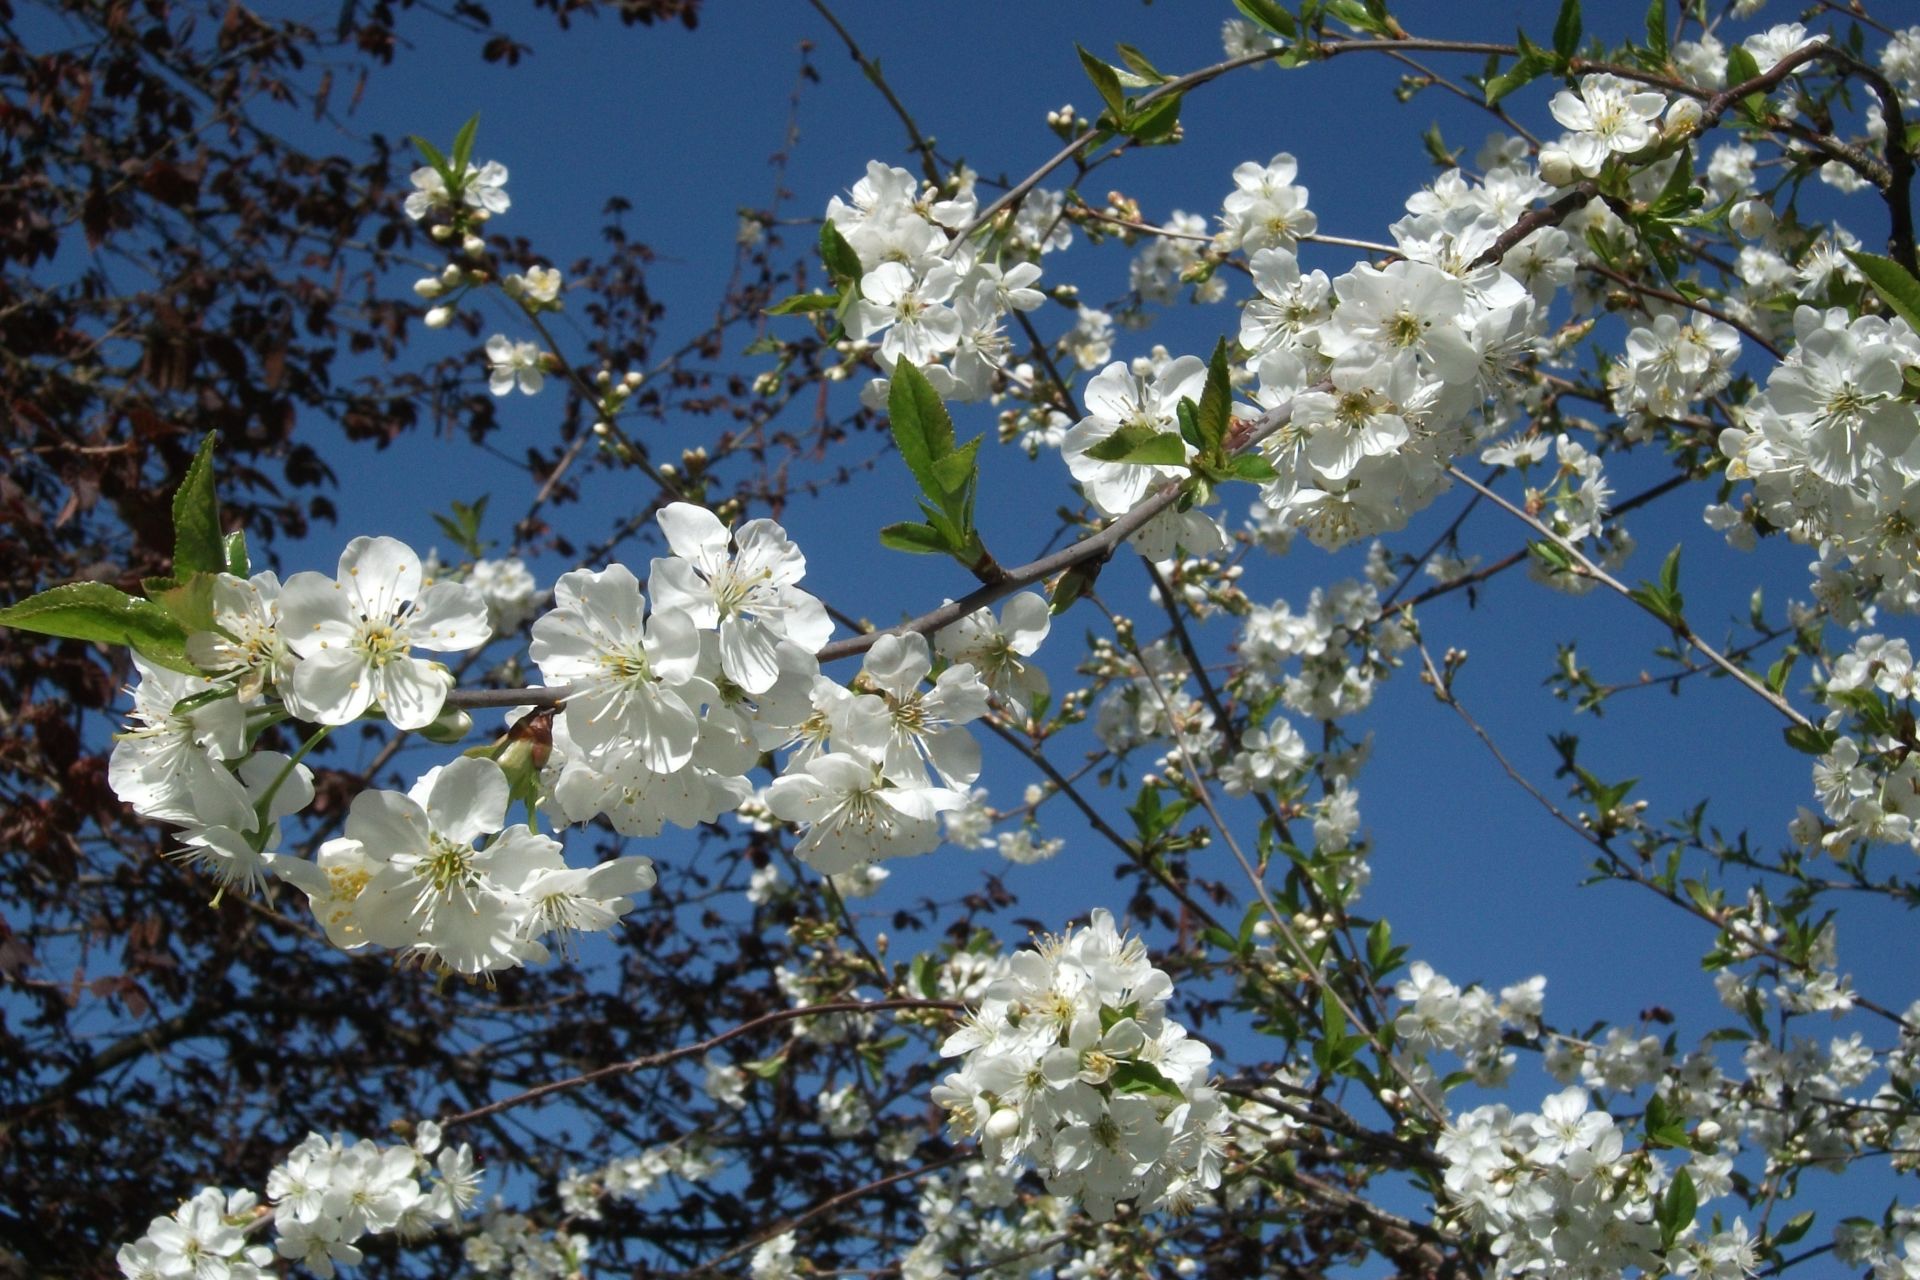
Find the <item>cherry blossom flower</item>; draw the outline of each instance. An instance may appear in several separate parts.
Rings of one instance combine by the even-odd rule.
[[[683,611],[657,612],[648,620],[638,581],[624,565],[615,564],[600,572],[577,570],[560,577],[554,588],[555,608],[534,623],[530,656],[549,684],[573,686],[563,713],[571,739],[591,756],[636,753],[642,766],[657,773],[671,773],[690,762],[700,732],[694,707],[717,696],[711,684],[696,676],[702,645],[693,623]]]
[[[529,341],[514,341],[501,334],[494,334],[484,346],[490,364],[489,389],[494,396],[506,396],[517,385],[522,394],[533,395],[543,389],[545,376],[544,356],[539,347]]]
[[[721,669],[728,678],[752,695],[767,691],[780,676],[779,641],[789,639],[810,653],[821,647],[832,633],[832,623],[820,601],[794,586],[805,573],[805,558],[777,523],[767,519],[748,520],[732,535],[709,510],[686,503],[672,503],[657,516],[674,556],[653,561],[648,583],[657,611],[684,612],[698,628],[719,631]]]
[[[348,724],[376,703],[396,728],[421,730],[436,719],[454,680],[443,666],[410,657],[412,647],[454,652],[478,647],[489,638],[485,603],[478,592],[462,583],[424,583],[419,557],[403,543],[388,537],[355,538],[342,554],[334,581],[314,572],[297,573],[284,585],[280,598],[281,631],[300,659],[286,701],[296,716],[322,724]]]

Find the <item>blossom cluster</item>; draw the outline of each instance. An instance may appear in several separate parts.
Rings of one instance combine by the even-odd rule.
[[[270,1174],[266,1185],[270,1208],[252,1191],[227,1192],[208,1186],[168,1216],[154,1219],[144,1236],[118,1250],[117,1262],[126,1280],[176,1280],[180,1277],[262,1280],[277,1273],[276,1258],[297,1263],[325,1280],[331,1280],[339,1266],[358,1266],[364,1255],[356,1243],[369,1235],[394,1234],[404,1242],[418,1241],[457,1222],[476,1197],[479,1176],[470,1147],[442,1148],[440,1127],[428,1121],[410,1144],[385,1145],[366,1140],[348,1144],[338,1137],[309,1134]],[[274,1235],[272,1247],[249,1240],[270,1224]]]
[[[942,1056],[962,1058],[961,1066],[933,1090],[956,1135],[976,1137],[988,1162],[1004,1170],[1027,1160],[1039,1168],[1052,1194],[1077,1198],[1098,1222],[1110,1219],[1119,1200],[1137,1198],[1144,1208],[1190,1205],[1219,1184],[1228,1114],[1220,1095],[1207,1084],[1212,1053],[1165,1014],[1172,981],[1152,964],[1143,943],[1118,931],[1109,912],[1095,909],[1088,925],[1009,956],[964,1025],[942,1044]]]
[[[1827,573],[1873,583],[1880,602],[1903,613],[1920,610],[1920,418],[1906,393],[1905,373],[1920,363],[1920,339],[1904,320],[1802,306],[1793,315],[1794,346],[1769,375],[1764,392],[1745,404],[1742,424],[1722,431],[1719,442],[1731,479],[1752,481],[1752,504],[1729,527],[1761,522],[1815,548]],[[1848,593],[1844,587],[1825,596],[1836,600]]]
[[[1011,347],[1002,323],[1008,314],[1036,309],[1045,297],[1034,285],[1041,273],[1036,257],[1062,243],[1055,229],[1057,214],[1043,225],[1049,201],[1038,192],[1005,238],[1005,257],[985,254],[975,242],[956,235],[971,224],[978,209],[970,173],[963,172],[950,192],[922,186],[907,170],[874,160],[844,200],[834,197],[827,206],[826,218],[860,260],[859,298],[850,324],[866,342],[877,342],[875,356],[886,371],[902,358],[921,369],[944,399],[978,400],[997,384]],[[871,403],[884,404],[886,380],[882,378],[867,391]]]

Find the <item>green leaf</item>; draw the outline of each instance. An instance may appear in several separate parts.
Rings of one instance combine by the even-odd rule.
[[[1645,26],[1648,50],[1663,63],[1668,57],[1669,50],[1668,37],[1668,17],[1666,0],[1651,0],[1646,15]]]
[[[850,298],[863,273],[858,255],[830,220],[822,223],[819,239],[820,254],[831,278],[844,296]]]
[[[1484,91],[1487,105],[1493,106],[1511,93],[1529,83],[1549,70],[1549,65],[1531,54],[1524,53],[1511,68],[1487,81]]]
[[[1202,439],[1201,448],[1204,453],[1218,456],[1231,422],[1232,387],[1225,339],[1218,340],[1210,361],[1208,376],[1195,413],[1195,424]]]
[[[1787,745],[1806,754],[1820,756],[1830,751],[1840,735],[1837,731],[1824,729],[1813,726],[1792,725],[1782,732]]]
[[[1920,282],[1895,260],[1883,256],[1849,250],[1846,255],[1861,271],[1876,294],[1899,316],[1916,328],[1920,328]]]
[[[1376,979],[1386,971],[1392,954],[1391,939],[1391,930],[1388,921],[1383,918],[1376,921],[1367,934],[1368,960],[1371,973]]]
[[[250,558],[243,530],[237,530],[225,536],[223,546],[226,572],[240,578],[250,577]]]
[[[1230,478],[1257,483],[1262,483],[1278,479],[1278,474],[1273,465],[1265,456],[1255,453],[1238,454],[1229,461],[1225,469]]]
[[[1704,199],[1704,193],[1696,197],[1692,181],[1695,172],[1692,146],[1688,145],[1682,148],[1679,159],[1664,186],[1649,207],[1651,213],[1662,216],[1683,212],[1694,207]]]
[[[1168,140],[1177,128],[1182,101],[1182,94],[1171,93],[1157,99],[1151,104],[1129,116],[1125,123],[1125,131],[1139,142],[1149,144]]]
[[[1202,450],[1204,446],[1204,438],[1199,429],[1196,416],[1197,406],[1190,397],[1182,397],[1176,407],[1176,414],[1182,438],[1196,450]]]
[[[1086,456],[1099,460],[1132,464],[1184,466],[1187,462],[1185,443],[1177,431],[1162,432],[1141,424],[1125,426],[1086,449]]]
[[[1292,15],[1274,0],[1233,0],[1235,7],[1248,19],[1271,34],[1284,38],[1292,38],[1297,32],[1297,26]]]
[[[895,550],[918,554],[947,554],[952,550],[946,537],[938,530],[929,525],[911,522],[899,522],[884,527],[879,534],[882,545]]]
[[[1663,1249],[1671,1246],[1685,1228],[1693,1223],[1698,1204],[1696,1191],[1689,1172],[1683,1168],[1676,1172],[1656,1212],[1656,1218],[1661,1229]]]
[[[1457,167],[1460,153],[1447,148],[1438,123],[1434,122],[1421,136],[1429,156],[1438,167],[1444,170]]]
[[[219,526],[219,515],[212,468],[218,433],[208,433],[173,498],[172,511],[175,542],[173,562],[173,576],[183,579],[200,572],[218,573],[226,568],[226,552]]]
[[[1324,12],[1355,30],[1382,35],[1388,34],[1388,29],[1375,6],[1355,0],[1326,0],[1322,7]]]
[[[214,630],[213,588],[217,578],[215,574],[196,573],[184,582],[171,578],[151,578],[143,581],[142,586],[149,600],[159,605],[189,633]]]
[[[1062,573],[1055,583],[1050,596],[1050,615],[1056,616],[1064,612],[1093,586],[1099,572],[1100,563],[1095,562],[1072,567]]]
[[[1123,60],[1132,71],[1144,79],[1156,83],[1163,83],[1170,78],[1159,71],[1139,49],[1129,44],[1119,42],[1117,50]]]
[[[1554,28],[1554,50],[1562,59],[1570,59],[1577,53],[1582,33],[1582,20],[1579,0],[1563,0]]]
[[[953,450],[933,463],[934,478],[944,494],[950,497],[962,494],[977,472],[977,454],[981,441],[979,436],[965,445]]]
[[[1123,118],[1128,110],[1127,99],[1118,76],[1113,67],[1093,55],[1083,47],[1076,44],[1076,49],[1085,71],[1116,120]]]
[[[1528,550],[1541,561],[1551,568],[1563,572],[1572,571],[1576,565],[1573,557],[1561,546],[1556,542],[1545,540],[1528,543]]]
[[[1184,1095],[1170,1079],[1149,1063],[1137,1061],[1116,1063],[1110,1078],[1116,1093],[1129,1094],[1152,1093],[1184,1101]]]
[[[934,502],[944,504],[949,492],[936,473],[934,463],[953,451],[954,433],[952,421],[937,393],[921,371],[909,361],[896,361],[889,387],[888,408],[891,432],[901,455],[925,495]]]
[[[1815,1211],[1810,1210],[1794,1216],[1769,1238],[1768,1243],[1773,1249],[1780,1249],[1797,1242],[1805,1236],[1816,1218]]]
[[[198,673],[185,654],[186,631],[161,604],[132,597],[106,583],[84,582],[57,587],[0,610],[0,625],[45,635],[128,646],[159,666],[190,674]]]
[[[410,135],[410,139],[427,163],[445,179],[449,177],[451,172],[447,159],[432,143],[417,135]]]
[[[776,316],[832,311],[838,308],[842,300],[840,294],[811,293],[791,296],[765,310],[765,314]]]
[[[470,164],[474,141],[480,117],[478,112],[464,123],[456,135],[450,159],[450,166],[453,173],[457,178],[463,178]]]

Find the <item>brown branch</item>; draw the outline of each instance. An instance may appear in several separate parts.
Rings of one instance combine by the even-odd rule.
[[[703,1053],[729,1040],[786,1021],[819,1015],[846,1012],[852,1013],[910,1009],[936,1009],[962,1013],[966,1007],[959,1002],[918,999],[897,999],[873,1001],[836,1001],[799,1008],[777,1010],[748,1021],[708,1039],[655,1054],[598,1068],[574,1076],[534,1087],[518,1094],[440,1119],[441,1126],[452,1126],[487,1117],[559,1092],[633,1072],[665,1065],[682,1058]]]
[[[1097,531],[1063,549],[1020,566],[1008,568],[1001,579],[896,626],[830,642],[817,652],[818,661],[825,663],[865,653],[885,634],[931,634],[1026,587],[1080,565],[1105,561],[1126,539],[1175,504],[1184,489],[1180,479],[1169,479],[1131,511],[1113,519]],[[570,685],[494,690],[456,690],[447,695],[446,706],[464,709],[557,705],[571,693]],[[1249,448],[1290,423],[1294,403],[1289,399],[1235,433],[1232,443],[1236,449]]]

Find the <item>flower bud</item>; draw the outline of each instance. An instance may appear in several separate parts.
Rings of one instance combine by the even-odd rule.
[[[419,731],[422,737],[432,742],[443,744],[453,744],[461,741],[472,731],[473,723],[471,715],[462,709],[453,707],[445,707],[433,722]]]
[[[446,290],[437,277],[427,277],[416,281],[412,287],[417,296],[423,299],[432,299],[441,296]]]
[[[485,252],[485,242],[481,237],[475,234],[469,233],[463,237],[461,245],[462,252],[470,256],[477,256]]]
[[[1716,1121],[1709,1119],[1700,1122],[1695,1131],[1694,1137],[1701,1142],[1714,1143],[1719,1140],[1723,1132],[1722,1126]]]
[[[1664,129],[1670,136],[1688,134],[1697,131],[1704,109],[1699,100],[1688,97],[1674,99],[1665,113]]]
[[[1743,239],[1756,240],[1765,236],[1774,226],[1774,214],[1769,204],[1756,198],[1739,201],[1730,211],[1729,220],[1732,229]]]
[[[429,234],[435,241],[445,242],[451,239],[454,233],[453,228],[445,224],[437,224],[431,228]]]
[[[1568,152],[1561,148],[1544,146],[1539,153],[1538,162],[1539,173],[1542,180],[1555,187],[1570,186],[1579,179],[1579,172]]]
[[[432,308],[425,313],[423,323],[429,328],[437,329],[446,327],[450,323],[454,313],[454,308],[443,305]]]
[[[983,1136],[1000,1141],[1012,1138],[1020,1131],[1020,1115],[1011,1108],[1003,1107],[994,1111],[989,1117],[983,1129]]]

